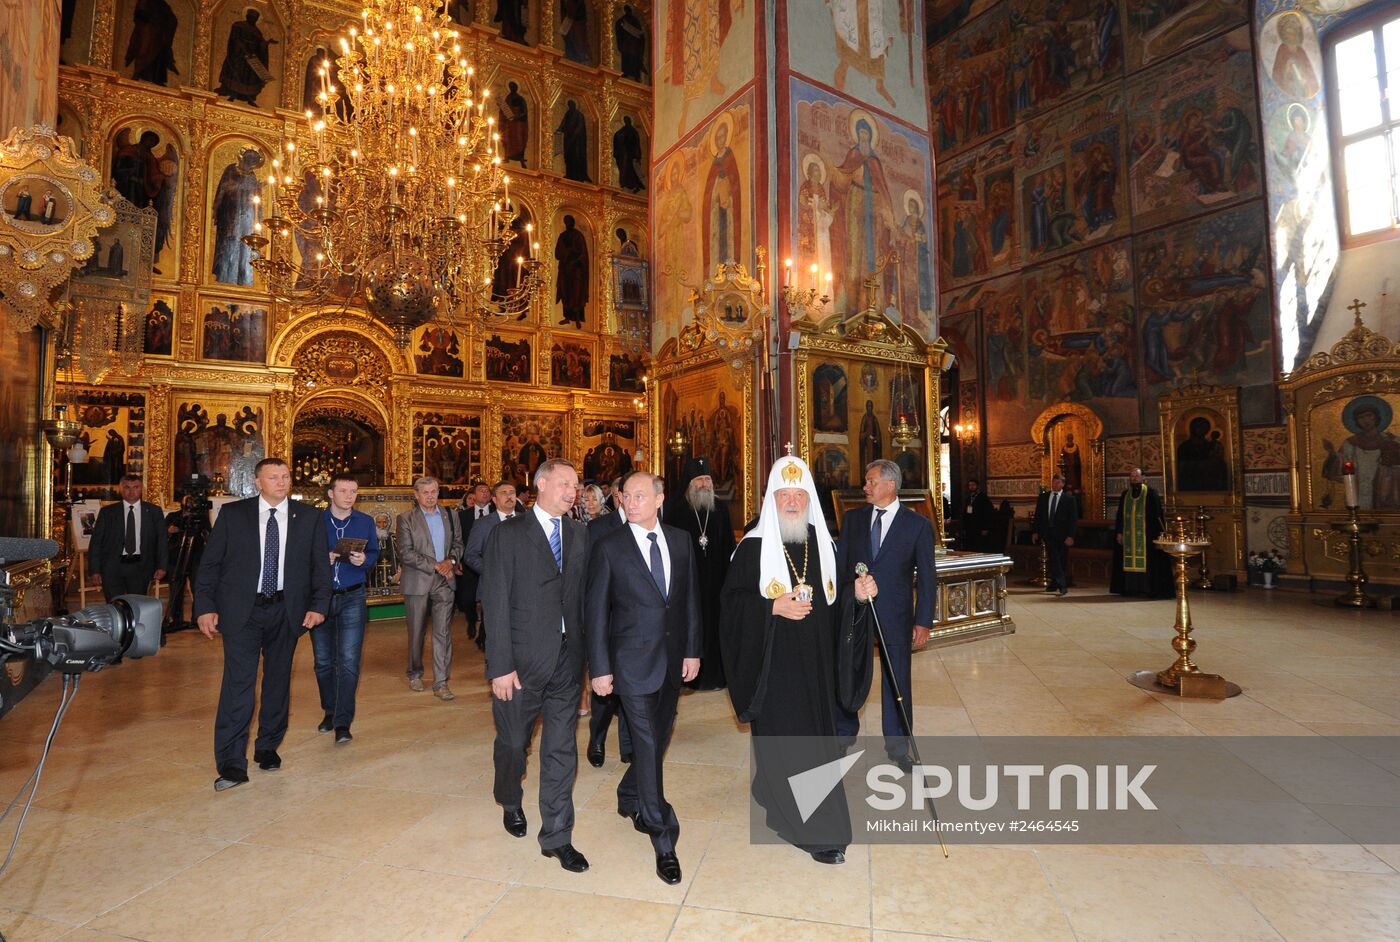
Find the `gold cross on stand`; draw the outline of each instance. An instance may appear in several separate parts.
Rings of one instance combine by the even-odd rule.
[[[1354,298],[1353,303],[1346,308],[1354,314],[1354,327],[1362,327],[1363,325],[1361,310],[1367,306],[1366,302],[1361,302],[1358,298]]]
[[[794,448],[793,443],[789,442],[785,444],[785,449],[787,456],[792,456],[794,452]]]

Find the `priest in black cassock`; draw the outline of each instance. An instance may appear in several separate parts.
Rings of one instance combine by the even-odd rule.
[[[722,596],[720,630],[729,694],[739,720],[751,724],[754,748],[753,798],[765,811],[767,827],[823,864],[841,864],[851,837],[850,817],[843,790],[835,787],[804,822],[795,801],[788,777],[842,757],[835,724],[838,706],[855,712],[863,703],[871,684],[872,644],[868,621],[869,601],[878,592],[873,577],[843,578],[835,571],[836,547],[826,528],[810,468],[799,457],[781,457],[772,470],[758,524],[743,537],[731,562]]]
[[[1110,579],[1110,592],[1117,594],[1146,596],[1152,598],[1168,598],[1174,595],[1171,557],[1154,545],[1153,541],[1162,533],[1164,522],[1162,501],[1156,491],[1144,482],[1142,470],[1136,468],[1130,473],[1130,486],[1121,493],[1115,523],[1116,537]]]
[[[720,598],[735,545],[734,535],[727,504],[715,496],[712,466],[706,457],[696,457],[686,462],[678,488],[678,496],[667,499],[664,522],[687,532],[691,538],[698,570],[704,639],[700,673],[691,686],[701,690],[722,689],[726,684],[719,643]]]

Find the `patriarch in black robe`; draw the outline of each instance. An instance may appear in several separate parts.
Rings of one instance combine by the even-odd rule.
[[[842,752],[836,732],[837,706],[855,712],[863,703],[871,685],[872,659],[868,601],[878,589],[868,574],[850,582],[835,572],[836,547],[825,526],[811,471],[800,458],[784,456],[771,471],[765,504],[755,527],[741,540],[730,565],[722,595],[721,646],[731,701],[740,721],[749,723],[754,745],[753,799],[765,810],[767,827],[823,864],[841,864],[851,837],[850,817],[843,790],[836,787],[805,820],[792,793],[789,777],[841,758]]]

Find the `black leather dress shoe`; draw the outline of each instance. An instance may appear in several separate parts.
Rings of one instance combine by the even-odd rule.
[[[262,771],[274,771],[280,769],[281,765],[281,759],[276,750],[271,750],[261,751],[254,751],[254,760]]]
[[[605,745],[601,742],[590,742],[587,748],[586,755],[589,762],[594,768],[599,768],[604,764],[605,758]]]
[[[527,821],[522,809],[506,809],[503,815],[503,825],[506,831],[513,836],[519,838],[525,837],[527,832]]]
[[[661,880],[669,885],[676,885],[681,881],[682,877],[681,867],[674,852],[656,854],[656,873]]]
[[[353,737],[350,731],[349,727],[335,727],[335,744],[340,745],[352,741]]]
[[[630,764],[632,761],[632,754],[628,752],[624,752],[620,754],[620,760],[622,764]]]
[[[889,761],[897,766],[906,774],[911,774],[913,769],[913,762],[912,757],[905,755],[903,756],[889,756]]]
[[[240,767],[232,766],[224,766],[219,769],[219,774],[214,784],[215,791],[222,791],[248,782],[248,776],[246,770]]]
[[[843,851],[839,849],[831,849],[811,852],[811,856],[816,862],[829,865],[835,865],[844,864],[845,860],[845,856]]]
[[[325,732],[329,732],[334,728],[333,721],[333,714],[327,712],[318,726],[318,731],[323,733]]]
[[[542,849],[542,856],[557,858],[562,868],[571,872],[580,873],[587,871],[589,867],[587,859],[570,844],[565,844],[554,848]]]
[[[1067,588],[1061,587],[1058,591],[1058,595],[1062,597],[1067,595]]]

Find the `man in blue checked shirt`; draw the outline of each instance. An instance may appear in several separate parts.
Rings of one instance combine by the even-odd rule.
[[[334,476],[327,490],[330,505],[324,514],[332,573],[332,595],[330,611],[325,623],[312,633],[316,674],[324,716],[318,728],[322,732],[334,731],[337,746],[352,741],[350,727],[353,719],[367,616],[366,584],[368,575],[379,557],[379,546],[375,524],[370,515],[354,510],[358,492],[357,480],[344,472]],[[342,539],[367,540],[364,550],[341,555],[336,549]]]

